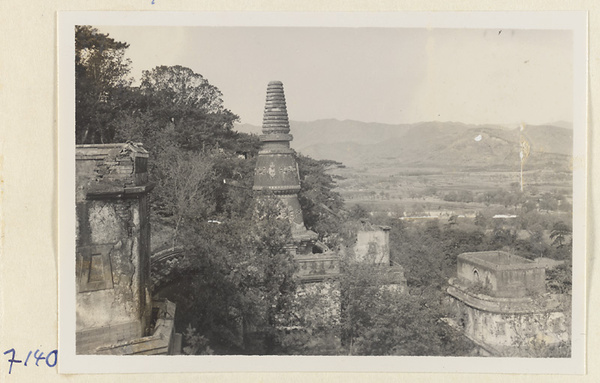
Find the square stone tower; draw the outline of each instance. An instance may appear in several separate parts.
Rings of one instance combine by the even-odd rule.
[[[451,298],[454,314],[450,321],[464,332],[466,336],[479,346],[484,355],[503,356],[536,356],[544,352],[543,348],[570,340],[566,316],[561,305],[561,297],[547,293],[545,283],[545,267],[539,263],[501,251],[485,251],[459,254],[457,261],[457,277],[450,279],[447,291]]]
[[[148,194],[154,186],[148,182],[147,166],[149,154],[140,144],[124,143],[125,144],[79,145],[76,149],[76,289],[76,351],[80,354],[163,354],[172,353],[173,318],[176,306],[170,302],[152,302],[149,289],[150,277],[150,231]]]

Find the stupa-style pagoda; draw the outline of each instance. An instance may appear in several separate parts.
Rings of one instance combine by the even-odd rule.
[[[295,250],[298,254],[312,253],[312,249],[317,239],[317,234],[307,229],[304,224],[302,211],[299,203],[298,196],[300,185],[298,166],[294,157],[294,153],[290,146],[290,141],[294,138],[291,136],[283,85],[280,81],[273,81],[268,84],[261,136],[262,147],[258,154],[254,178],[254,191],[270,191],[277,195],[283,203],[285,211],[282,212],[290,221]]]
[[[258,154],[255,171],[253,188],[255,192],[269,191],[278,196],[282,204],[280,213],[287,218],[291,226],[292,242],[288,248],[298,265],[297,275],[304,283],[317,283],[336,278],[340,275],[340,255],[317,240],[318,234],[306,228],[298,196],[300,189],[300,180],[297,162],[290,146],[293,136],[291,135],[283,84],[278,81],[273,81],[268,84],[261,136],[262,146]],[[357,242],[353,252],[358,259],[365,260],[367,253],[373,253],[370,262],[382,264],[382,272],[389,276],[389,284],[404,289],[406,284],[401,267],[390,267],[389,254],[389,236],[385,229],[368,228],[363,225],[357,234]]]

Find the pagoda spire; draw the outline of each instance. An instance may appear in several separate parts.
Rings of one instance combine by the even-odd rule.
[[[294,151],[289,147],[293,137],[290,133],[290,129],[283,84],[279,81],[271,81],[268,85],[263,120],[262,133],[259,137],[262,143],[261,149],[258,154],[255,171],[253,191],[270,191],[277,195],[284,204],[286,212],[282,212],[290,221],[292,232],[292,236],[295,242],[314,240],[318,237],[314,232],[307,230],[304,224],[302,211],[298,199],[298,193],[300,189],[300,183],[298,167],[294,155]]]

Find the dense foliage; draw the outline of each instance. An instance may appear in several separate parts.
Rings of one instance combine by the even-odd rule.
[[[309,157],[298,154],[297,159],[301,184],[301,190],[299,194],[299,200],[303,211],[304,219],[307,228],[319,233],[321,240],[327,243],[332,247],[338,245],[338,241],[337,234],[340,232],[342,220],[343,200],[339,193],[333,190],[336,185],[332,175],[326,172],[329,168],[343,166],[335,161],[321,160],[315,160]]]
[[[380,267],[349,262],[345,266],[345,271],[341,280],[341,285],[343,309],[341,319],[341,327],[343,347],[346,354],[355,355],[370,355],[461,356],[468,355],[473,348],[471,343],[443,322],[443,318],[448,314],[442,301],[431,296],[406,293],[397,287],[391,286],[382,278],[383,274]]]
[[[131,79],[126,76],[130,73],[129,62],[124,56],[128,44],[116,41],[107,35],[98,33],[96,29],[86,26],[77,26],[75,33],[75,46],[76,50],[75,61],[76,89],[76,143],[102,143],[113,142],[115,134],[113,124],[120,112],[121,99],[126,96],[127,90],[131,83]]]

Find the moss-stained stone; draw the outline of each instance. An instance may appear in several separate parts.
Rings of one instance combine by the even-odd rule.
[[[136,353],[135,339],[147,335],[146,331],[155,331],[149,327],[152,310],[149,291],[150,275],[150,231],[147,195],[152,188],[147,177],[147,153],[139,144],[81,145],[77,147],[76,156],[77,271],[78,288],[76,303],[77,353],[97,353],[101,345],[111,353]],[[171,339],[170,335],[160,341],[166,341],[166,347],[145,348],[143,353],[167,353]],[[127,347],[111,347],[114,342],[127,343]],[[174,312],[175,308],[168,305],[168,310]]]
[[[477,252],[460,254],[457,263],[457,277],[450,279],[447,291],[451,297],[453,316],[450,321],[491,356],[514,356],[529,357],[544,356],[544,351],[553,346],[569,342],[568,306],[564,296],[546,293],[545,286],[545,268],[541,264],[504,252]]]

